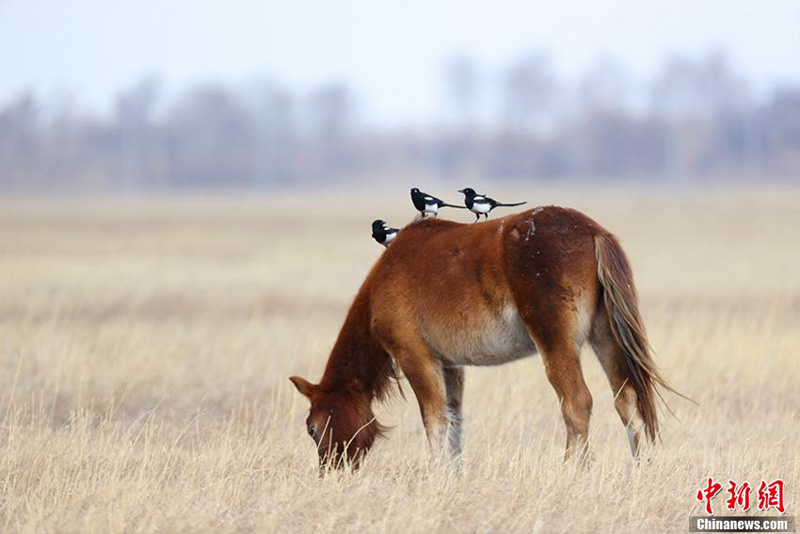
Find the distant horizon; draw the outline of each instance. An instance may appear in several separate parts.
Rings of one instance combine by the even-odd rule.
[[[754,13],[753,6],[713,0],[697,5],[684,1],[643,6],[631,0],[618,0],[601,6],[569,0],[555,5],[518,5],[507,0],[488,7],[468,6],[450,1],[429,5],[417,0],[398,6],[376,6],[363,0],[343,2],[334,6],[321,1],[264,4],[250,0],[236,0],[221,8],[210,2],[175,1],[167,5],[154,1],[110,5],[99,0],[79,0],[68,5],[40,0],[0,2],[0,62],[11,66],[0,81],[0,106],[29,89],[45,102],[56,103],[66,98],[77,110],[104,115],[112,111],[116,95],[148,75],[160,79],[167,104],[195,84],[214,83],[240,90],[260,80],[272,80],[300,93],[329,82],[344,82],[354,91],[363,123],[380,126],[412,127],[442,120],[447,106],[441,73],[446,60],[460,53],[473,58],[486,78],[496,78],[516,58],[533,50],[549,53],[557,77],[573,85],[599,58],[612,57],[629,73],[633,85],[646,84],[669,56],[700,56],[717,49],[726,52],[733,65],[752,82],[754,91],[762,95],[784,86],[800,85],[800,5],[786,0],[763,1]]]

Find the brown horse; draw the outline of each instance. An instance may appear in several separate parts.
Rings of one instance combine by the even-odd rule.
[[[331,459],[347,457],[357,466],[382,431],[372,412],[372,402],[387,397],[399,366],[417,397],[427,437],[435,451],[446,445],[452,457],[461,454],[462,402],[465,365],[498,365],[540,352],[548,379],[558,395],[567,432],[566,456],[584,458],[593,399],[583,377],[579,355],[583,342],[590,342],[610,382],[616,409],[626,428],[634,458],[638,457],[643,434],[653,442],[659,430],[657,403],[661,388],[672,390],[660,374],[650,354],[628,260],[616,238],[581,212],[558,207],[543,207],[481,224],[465,224],[429,218],[406,226],[378,260],[354,300],[318,385],[296,376],[289,379],[312,402],[306,428],[317,444],[321,465],[332,465]]]

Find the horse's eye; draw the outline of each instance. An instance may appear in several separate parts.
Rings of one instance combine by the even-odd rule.
[[[334,413],[334,409],[330,408],[332,409],[329,409],[329,415],[333,415]]]
[[[308,426],[308,431],[309,435],[313,437],[315,435],[316,429],[315,424],[314,426],[313,424]]]

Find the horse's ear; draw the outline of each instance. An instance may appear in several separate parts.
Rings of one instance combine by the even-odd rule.
[[[294,385],[300,393],[310,399],[313,393],[317,386],[303,378],[298,376],[292,376],[288,378]]]

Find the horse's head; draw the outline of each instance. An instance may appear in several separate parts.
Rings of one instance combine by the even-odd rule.
[[[348,463],[357,469],[363,457],[370,448],[381,431],[371,409],[371,400],[366,396],[351,392],[328,391],[298,376],[293,376],[289,378],[300,393],[307,397],[311,404],[309,414],[306,420],[306,430],[316,443],[321,468],[343,467]]]

